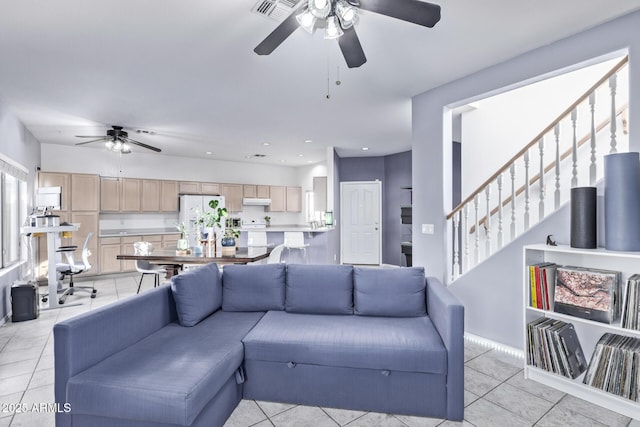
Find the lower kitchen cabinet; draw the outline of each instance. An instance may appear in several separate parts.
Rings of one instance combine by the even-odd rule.
[[[164,249],[174,249],[174,251],[177,247],[177,242],[180,238],[180,234],[176,234],[168,234],[162,235],[162,246],[160,246]]]
[[[117,255],[119,255],[121,250],[120,238],[117,237],[100,238],[100,272],[104,274],[115,273],[119,273],[121,270],[121,261],[117,260]]]

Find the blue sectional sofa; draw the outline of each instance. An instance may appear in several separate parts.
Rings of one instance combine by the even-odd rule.
[[[70,403],[71,413],[57,413],[56,426],[130,426],[222,426],[242,398],[260,400],[463,420],[463,307],[437,279],[425,277],[423,268],[363,268],[335,265],[225,265],[222,274],[214,263],[172,278],[172,283],[58,323],[54,328],[55,366],[55,399],[59,404]]]

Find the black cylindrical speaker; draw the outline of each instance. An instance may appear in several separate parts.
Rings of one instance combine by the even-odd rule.
[[[604,156],[604,182],[605,186],[604,195],[605,248],[609,250],[624,251],[640,251],[640,222],[638,218],[640,211],[640,156],[638,152],[629,152],[611,154]]]
[[[592,249],[597,248],[597,189],[594,187],[576,187],[571,189],[571,247],[577,248]]]

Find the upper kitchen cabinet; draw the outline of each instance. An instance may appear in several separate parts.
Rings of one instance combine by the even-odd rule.
[[[252,185],[245,184],[243,187],[243,198],[255,198],[268,199],[270,196],[269,186],[265,185]]]
[[[70,210],[70,175],[67,173],[45,172],[39,172],[38,177],[38,187],[61,187],[61,211],[66,211]]]
[[[82,174],[71,174],[71,210],[75,212],[82,211],[98,212],[100,208],[100,185],[98,175]]]
[[[121,189],[121,211],[126,212],[139,212],[141,209],[141,179],[122,178]]]
[[[269,212],[284,212],[286,209],[286,188],[281,186],[270,186],[270,192],[271,204],[264,209]]]
[[[259,198],[270,198],[270,187],[267,185],[257,185],[256,194],[257,192],[256,197]]]
[[[301,187],[286,187],[286,212],[301,212],[302,202],[302,193]]]
[[[322,212],[327,212],[327,176],[322,176],[320,177],[313,177],[314,208],[315,211]]]
[[[163,212],[174,212],[178,211],[178,200],[179,202],[178,189],[179,185],[177,181],[161,181],[160,209]]]
[[[100,177],[100,210],[103,212],[120,212],[120,181],[118,178],[104,177]]]
[[[221,185],[217,183],[213,183],[204,182],[200,183],[201,194],[206,195],[221,195]]]
[[[242,211],[243,188],[243,184],[222,184],[222,194],[225,198],[225,206],[228,212],[238,212]]]
[[[144,179],[146,180],[142,180],[141,211],[146,212],[160,212],[161,188],[160,181],[156,180],[148,180]]]
[[[179,183],[179,193],[182,194],[201,194],[201,183],[199,182],[185,182],[183,181]]]

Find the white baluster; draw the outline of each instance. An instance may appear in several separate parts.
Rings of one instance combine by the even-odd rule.
[[[591,150],[590,165],[590,186],[595,186],[597,178],[596,149],[596,139],[595,110],[596,94],[594,90],[589,96],[589,100],[591,116],[591,131],[590,146]]]
[[[578,187],[578,179],[577,174],[578,176],[577,159],[577,128],[576,130],[577,122],[577,108],[573,108],[575,109],[571,113],[571,119],[573,132],[572,147],[572,174],[571,187]]]
[[[544,201],[545,195],[545,186],[544,177],[545,173],[544,168],[544,147],[545,141],[543,136],[540,140],[538,145],[539,147],[539,202],[539,221],[543,220],[545,213]]]
[[[470,249],[469,246],[469,230],[468,226],[469,208],[468,202],[464,207],[464,222],[462,228],[464,236],[464,245],[463,268],[463,273],[469,270]]]
[[[525,179],[525,195],[524,218],[524,231],[528,230],[530,223],[530,193],[529,170],[529,166],[530,162],[529,155],[529,149],[524,154]]]
[[[480,262],[479,255],[479,234],[480,236],[479,227],[479,198],[477,194],[474,198],[475,221],[475,241],[474,250],[475,266]]]
[[[609,79],[609,83],[611,94],[611,110],[610,133],[611,131],[610,153],[617,153],[617,149],[616,132],[617,128],[616,119],[616,104],[615,100],[617,85],[617,74],[613,74]]]
[[[510,167],[511,187],[511,213],[510,236],[510,240],[513,241],[516,236],[516,202],[515,176],[516,172],[515,163],[512,163]]]
[[[453,277],[454,281],[457,277],[459,277],[460,272],[459,257],[459,242],[458,244],[459,236],[459,232],[460,220],[461,212],[459,211],[454,214],[453,219],[453,225],[454,231],[453,240],[454,238],[453,245]]]
[[[560,205],[560,123],[558,123],[554,129],[555,140],[556,144],[555,150],[555,192],[554,196],[555,201],[554,205],[554,209],[558,209]]]
[[[503,245],[503,205],[502,200],[503,178],[502,172],[497,178],[498,192],[498,224],[497,241],[497,245],[498,249],[501,249]]]
[[[486,232],[485,254],[485,258],[489,257],[492,251],[491,244],[491,218],[490,195],[490,184],[485,188],[486,208],[486,214],[484,223]]]

